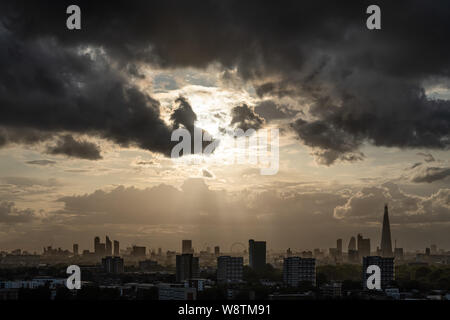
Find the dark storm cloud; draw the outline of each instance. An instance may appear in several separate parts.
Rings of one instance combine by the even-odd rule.
[[[230,125],[245,131],[251,129],[257,130],[261,128],[264,123],[264,119],[254,112],[253,108],[250,107],[245,104],[240,105],[242,106],[237,106],[232,109],[231,112],[232,119],[231,120]]]
[[[302,119],[298,119],[290,126],[295,130],[299,137],[307,145],[316,149],[312,152],[317,158],[318,162],[325,165],[329,165],[338,159],[346,161],[352,161],[361,160],[365,155],[357,150],[360,143],[358,137],[350,134],[338,127],[334,127],[323,121],[308,122]]]
[[[297,114],[297,112],[288,108],[287,106],[281,105],[277,105],[274,101],[266,100],[256,105],[254,109],[256,113],[262,117],[267,121],[282,119],[293,117]]]
[[[5,125],[3,142],[30,143],[46,140],[61,131],[92,134],[111,140],[123,146],[134,144],[142,148],[167,154],[170,152],[170,128],[160,119],[158,102],[136,88],[128,84],[124,78],[107,63],[106,58],[98,52],[91,54],[78,54],[73,50],[66,49],[48,39],[39,39],[27,41],[19,41],[9,32],[0,29],[0,46],[5,49],[0,51],[0,103],[2,107],[0,111],[0,125]]]
[[[56,144],[57,145],[47,147],[47,153],[55,155],[61,154],[70,157],[74,157],[83,159],[94,160],[102,159],[99,148],[96,144],[87,141],[81,140],[76,140],[70,135],[65,135],[60,137]]]
[[[210,1],[94,1],[76,1],[82,9],[82,31],[68,31],[65,27],[67,1],[2,1],[0,15],[4,27],[1,33],[1,56],[0,95],[2,107],[1,124],[51,130],[90,131],[125,145],[132,143],[146,149],[167,153],[168,129],[160,120],[156,102],[135,88],[128,88],[122,79],[96,61],[73,53],[78,46],[101,47],[119,68],[141,62],[153,63],[165,68],[193,66],[202,68],[213,62],[221,64],[225,70],[235,69],[242,78],[255,84],[259,95],[301,97],[308,101],[310,116],[292,126],[300,138],[326,165],[336,160],[353,160],[362,157],[357,148],[366,142],[379,146],[414,148],[422,147],[448,149],[450,142],[450,101],[429,100],[424,93],[423,82],[437,78],[447,79],[450,75],[450,44],[448,40],[450,27],[450,4],[446,1],[377,1],[382,10],[382,30],[370,31],[365,27],[366,11],[369,1],[275,1],[231,1]],[[48,111],[40,126],[32,121],[38,111]],[[41,45],[46,38],[50,45]]]
[[[170,118],[173,122],[175,129],[182,125],[190,131],[193,132],[194,125],[197,120],[197,116],[193,110],[191,106],[185,97],[181,96],[174,102],[178,103],[178,108],[173,111]]]

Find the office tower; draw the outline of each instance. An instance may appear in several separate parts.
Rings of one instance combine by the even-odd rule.
[[[338,254],[342,254],[342,239],[337,239],[337,248]]]
[[[217,258],[217,282],[238,282],[242,280],[243,276],[243,257],[221,256]]]
[[[107,256],[111,256],[112,254],[112,243],[108,236],[106,236],[105,245],[105,253]]]
[[[350,250],[355,250],[356,252],[356,241],[355,237],[351,237],[350,242],[349,240],[348,250],[350,253]]]
[[[133,246],[132,249],[131,255],[137,257],[145,257],[146,255],[146,247],[144,246]]]
[[[95,255],[99,257],[103,257],[105,254],[105,244],[100,242],[100,238],[99,237],[95,237],[94,242],[94,249]]]
[[[199,258],[195,257],[191,254],[176,255],[176,282],[182,282],[194,278],[199,278]]]
[[[376,265],[380,268],[381,272],[381,289],[385,289],[389,287],[391,283],[394,279],[394,258],[392,257],[368,256],[363,258],[363,288],[367,290],[367,278],[372,275],[367,273],[367,268],[371,265]]]
[[[120,246],[119,241],[115,240],[114,241],[114,256],[120,256]]]
[[[311,284],[315,286],[316,282],[315,259],[311,258],[292,257],[284,258],[283,271],[283,280],[286,285],[295,287],[299,285],[301,282],[306,281],[311,282]]]
[[[382,230],[381,247],[381,251],[382,257],[391,257],[393,256],[392,247],[391,236],[389,218],[388,211],[388,207],[386,203],[384,210],[384,213]]]
[[[358,234],[357,237],[357,247],[359,258],[362,259],[362,257],[366,256],[370,256],[371,249],[370,246],[370,239],[368,238],[365,239],[361,234]]]
[[[249,241],[249,266],[254,269],[257,270],[262,270],[265,268],[266,264],[266,242],[264,241],[255,241],[251,238]]]
[[[430,248],[426,248],[425,253],[428,257],[429,256],[431,252]]]
[[[192,247],[192,240],[182,240],[182,254],[193,254],[194,252],[193,248]]]
[[[103,269],[105,273],[115,273],[115,274],[124,272],[124,261],[123,259],[119,257],[114,257],[108,256],[104,258],[102,258],[102,263]]]
[[[79,255],[79,251],[78,244],[73,244],[73,254],[74,256],[78,256]]]
[[[99,249],[100,239],[98,236],[94,238],[94,252],[97,256],[99,253],[98,254]]]
[[[220,254],[220,247],[219,246],[215,246],[214,248],[214,252],[215,256],[219,256]]]

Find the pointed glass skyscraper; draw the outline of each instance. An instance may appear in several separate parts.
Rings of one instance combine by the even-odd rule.
[[[388,211],[388,207],[386,203],[384,210],[383,225],[382,229],[381,248],[381,253],[382,257],[393,257],[392,246],[390,227]]]

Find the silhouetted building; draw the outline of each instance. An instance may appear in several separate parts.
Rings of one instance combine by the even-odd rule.
[[[241,257],[221,256],[217,258],[217,282],[238,282],[242,280],[243,276],[243,258]]]
[[[183,284],[173,284],[161,283],[157,285],[158,289],[158,294],[159,300],[196,300],[197,292],[196,288],[187,287]]]
[[[341,297],[342,295],[342,284],[343,283],[334,281],[330,283],[323,285],[320,289],[321,292],[323,296],[330,297]]]
[[[264,241],[255,241],[251,238],[249,241],[249,266],[254,269],[257,270],[262,270],[265,268],[266,264],[266,242]]]
[[[105,245],[105,254],[108,256],[112,256],[112,243],[108,236],[106,236]]]
[[[358,234],[357,237],[357,248],[360,261],[364,256],[370,256],[371,249],[370,246],[370,239],[368,238],[362,238],[364,237],[360,234]]]
[[[78,256],[79,254],[79,249],[78,244],[73,244],[73,254],[74,256]]]
[[[195,257],[191,254],[176,255],[176,282],[182,282],[194,278],[199,278],[199,258]]]
[[[214,252],[215,256],[219,256],[220,254],[220,247],[219,246],[215,246],[214,248]]]
[[[94,240],[94,249],[95,255],[99,257],[103,257],[105,254],[105,244],[100,242],[100,239],[97,235]]]
[[[356,248],[356,241],[355,237],[351,237],[350,241],[349,242],[348,248],[348,252],[350,252],[350,250],[356,250],[354,251],[358,250]]]
[[[144,246],[133,246],[131,255],[135,257],[145,257],[146,255],[146,247]]]
[[[394,258],[392,257],[368,256],[363,258],[363,288],[367,290],[367,279],[371,274],[367,274],[367,268],[371,265],[376,265],[380,268],[381,274],[381,289],[385,289],[389,287],[392,281],[394,281]]]
[[[342,239],[337,239],[337,248],[338,254],[340,254],[341,255],[343,251],[342,250]]]
[[[114,241],[114,256],[120,256],[120,246],[119,241],[115,240]]]
[[[311,258],[292,257],[284,258],[283,271],[283,282],[289,286],[296,287],[303,281],[311,282],[311,284],[315,286],[316,282],[315,259]]]
[[[348,261],[354,263],[355,263],[359,262],[359,258],[358,251],[356,250],[349,250],[348,253]]]
[[[193,248],[192,247],[192,240],[182,240],[182,254],[193,254],[194,252]]]
[[[109,273],[115,273],[115,274],[124,272],[124,261],[123,259],[119,257],[114,257],[108,256],[102,259],[102,264],[104,272]]]
[[[139,269],[142,271],[153,271],[159,267],[158,262],[153,260],[146,260],[142,261],[139,261]]]
[[[382,257],[393,257],[392,246],[390,227],[388,211],[388,207],[386,203],[384,210],[383,223],[382,230],[381,247],[381,251]]]

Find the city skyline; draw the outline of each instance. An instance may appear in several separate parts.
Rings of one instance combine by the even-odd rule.
[[[81,14],[80,29],[70,27],[69,1],[5,1],[0,2],[0,121],[0,249],[37,251],[49,244],[71,249],[75,239],[80,248],[90,248],[92,237],[106,234],[124,244],[175,249],[181,239],[192,239],[197,247],[215,246],[229,247],[236,241],[244,243],[250,239],[264,239],[272,249],[294,248],[308,249],[333,247],[337,238],[344,239],[343,248],[347,248],[348,238],[360,234],[371,240],[372,249],[381,243],[383,204],[388,203],[392,244],[413,252],[433,244],[450,249],[450,85],[449,6],[445,0],[410,3],[382,1],[382,29],[368,28],[367,2],[310,1],[262,2],[253,0],[153,1],[76,1]],[[261,172],[272,164],[278,169],[268,174]]]
[[[337,245],[335,249],[337,249],[336,254],[330,251],[335,248],[329,248],[329,255],[340,254],[346,251],[349,255],[353,251],[358,252],[361,257],[373,254],[385,257],[393,257],[396,249],[404,250],[404,247],[397,247],[397,241],[395,240],[393,251],[392,246],[388,209],[388,204],[384,204],[384,209],[383,220],[381,232],[381,242],[377,245],[371,246],[371,239],[363,237],[361,233],[357,233],[357,239],[353,235],[349,236],[348,247],[347,251],[342,250],[343,244],[343,239],[339,237],[336,241]],[[105,235],[105,243],[101,243],[101,238],[95,235],[93,246],[87,249],[79,246],[79,243],[72,243],[74,255],[76,247],[76,255],[84,251],[94,253],[98,256],[120,256],[120,242],[115,239],[111,241],[108,235]],[[182,239],[181,244],[179,248],[167,248],[169,251],[174,249],[182,254],[191,254],[209,251],[220,252],[222,248],[222,252],[229,253],[233,253],[233,245],[238,244],[245,247],[242,242],[233,242],[228,252],[226,247],[222,247],[217,243],[200,247],[194,247],[192,239]],[[272,248],[266,249],[266,241],[257,241],[249,239],[248,253],[251,258],[253,250],[274,251],[283,251],[287,248]],[[148,254],[152,249],[152,253],[161,250],[162,246],[145,247],[134,243],[121,250],[123,252],[136,248],[148,249]],[[312,248],[296,248],[289,245],[288,252],[292,252],[291,248],[299,252],[309,250],[312,252]],[[424,246],[428,250],[433,247],[436,252],[438,245],[428,244]],[[418,252],[423,251],[423,247],[410,252]],[[319,249],[326,251],[328,249],[314,247],[314,250]],[[252,259],[249,257],[249,264],[252,265]],[[45,250],[52,247],[52,245],[43,248]],[[440,251],[446,248],[439,247]],[[247,252],[245,248],[241,253]],[[262,261],[258,264],[265,265]],[[262,249],[254,249],[260,247]]]

